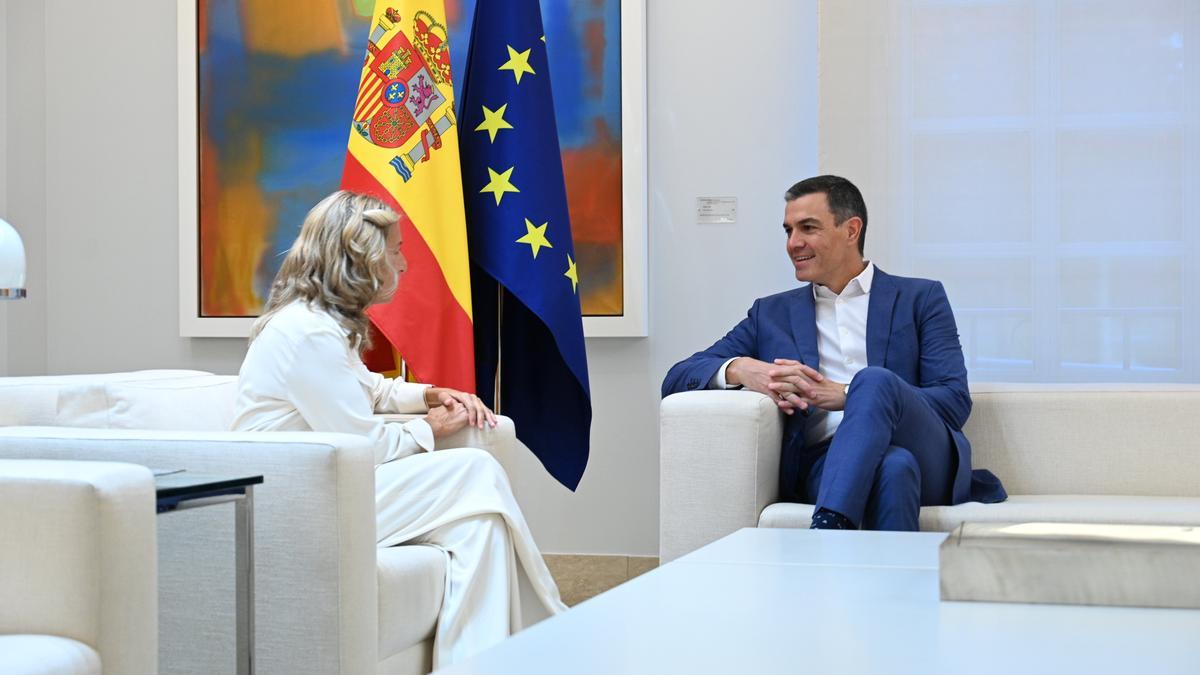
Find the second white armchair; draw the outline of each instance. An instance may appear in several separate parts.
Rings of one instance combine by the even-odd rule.
[[[148,468],[125,463],[0,459],[0,588],[0,672],[15,675],[23,673],[122,673],[145,675],[157,673],[157,564],[154,480]]]

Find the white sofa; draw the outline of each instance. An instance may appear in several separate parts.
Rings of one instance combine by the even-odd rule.
[[[250,433],[229,431],[236,378],[194,371],[144,371],[103,375],[0,378],[0,457],[111,460],[220,475],[264,475],[264,484],[255,487],[255,666],[261,674],[424,673],[430,669],[432,636],[444,589],[445,556],[437,549],[416,545],[376,550],[373,455],[363,438],[349,435],[309,432]],[[160,665],[163,673],[233,672],[235,655],[233,507],[222,506],[165,514],[158,519],[160,567]],[[474,446],[504,453],[516,442],[512,421],[503,417],[497,430],[467,430],[444,441],[445,447]]]
[[[157,618],[155,505],[153,477],[145,467],[109,462],[67,462],[36,460],[0,460],[0,673],[53,675],[115,673],[152,675],[157,669]]]
[[[966,503],[954,506],[921,508],[920,525],[922,530],[948,531],[965,521],[1040,521],[1200,525],[1200,387],[1177,385],[1086,386],[990,385],[972,390],[974,408],[965,430],[973,446],[973,467],[990,469],[1002,480],[1010,499],[1000,504]],[[749,391],[697,391],[671,395],[662,401],[660,421],[660,556],[664,563],[743,527],[809,527],[813,505],[778,502],[778,472],[783,416],[766,396]]]

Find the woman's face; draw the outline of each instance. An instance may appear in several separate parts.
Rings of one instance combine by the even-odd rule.
[[[407,270],[407,262],[401,250],[401,236],[398,223],[389,230],[385,243],[387,260],[388,263],[396,273],[396,285],[389,289],[385,286],[381,287],[377,296],[371,304],[385,304],[391,301],[403,275]]]
[[[407,270],[407,262],[401,250],[402,244],[402,237],[399,224],[395,224],[389,231],[387,239],[387,249],[389,262],[397,272],[397,284]]]

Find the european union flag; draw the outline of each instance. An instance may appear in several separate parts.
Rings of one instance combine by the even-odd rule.
[[[578,289],[578,278],[561,163],[541,15],[537,0],[479,0],[475,10],[460,112],[462,170],[472,274],[472,299],[475,331],[477,392],[494,409],[514,419],[519,437],[557,480],[574,491],[583,475],[589,452],[591,402]]]

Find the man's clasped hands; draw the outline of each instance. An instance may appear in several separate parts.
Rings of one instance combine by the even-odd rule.
[[[741,385],[745,388],[762,393],[770,397],[784,413],[791,415],[797,410],[806,411],[810,406],[830,411],[844,410],[846,398],[846,384],[831,381],[814,369],[798,361],[790,359],[776,359],[770,363],[747,357],[740,357],[731,361],[726,370],[726,384]]]

